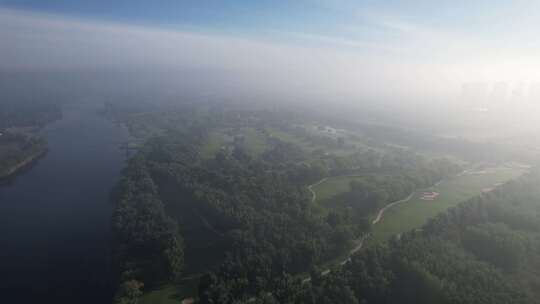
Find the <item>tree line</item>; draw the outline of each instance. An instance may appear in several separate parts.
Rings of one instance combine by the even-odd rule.
[[[270,294],[261,295],[254,303],[457,303],[539,303],[539,288],[540,276],[537,270],[540,263],[540,191],[538,187],[540,180],[540,172],[535,170],[516,181],[510,182],[493,192],[475,198],[434,218],[420,230],[408,233],[387,243],[370,246],[354,255],[349,263],[336,269],[326,277],[322,277],[319,271],[313,271],[311,283],[303,285],[293,281],[285,287]]]

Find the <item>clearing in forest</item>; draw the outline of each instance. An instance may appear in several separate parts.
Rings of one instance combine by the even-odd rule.
[[[489,169],[481,174],[463,174],[442,182],[436,186],[429,189],[425,189],[417,192],[410,201],[395,206],[389,209],[385,212],[384,216],[377,225],[373,226],[372,240],[377,241],[387,240],[393,236],[405,232],[419,228],[427,222],[427,220],[442,212],[486,191],[487,188],[491,190],[496,186],[516,178],[523,174],[525,170],[521,168],[504,166]],[[435,198],[432,193],[438,193]]]

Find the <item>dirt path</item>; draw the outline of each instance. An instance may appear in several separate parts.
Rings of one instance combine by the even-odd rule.
[[[373,220],[372,224],[374,225],[378,223],[382,220],[384,213],[389,209],[398,204],[410,201],[416,192],[421,191],[421,189],[416,189],[406,198],[389,204],[383,208],[378,212],[377,217]],[[439,186],[442,183],[454,177],[457,177],[466,174],[467,170],[464,171],[452,177],[449,177],[442,179],[434,184],[433,186],[424,189],[428,189],[430,188]]]
[[[378,224],[383,218],[385,212],[389,209],[398,204],[403,203],[410,201],[417,192],[422,190],[420,189],[415,189],[409,196],[405,198],[391,203],[379,210],[377,217],[373,220],[372,225]],[[344,265],[351,261],[351,256],[362,249],[366,239],[370,236],[368,234],[357,240],[359,244],[350,250],[347,258],[339,263],[340,267]],[[329,178],[325,178],[320,181],[308,187],[313,196],[312,201],[313,203],[316,199],[316,194],[313,190],[312,187],[316,186],[322,183]],[[456,175],[443,179],[434,184],[432,187],[437,186],[446,181],[457,176],[464,175],[467,171],[466,170]],[[326,276],[331,272],[330,267],[321,272],[321,276]],[[307,278],[301,282],[305,283],[310,282],[312,278]]]
[[[384,215],[385,211],[398,204],[403,203],[409,201],[413,197],[416,192],[415,189],[408,197],[404,199],[393,202],[380,209],[376,218],[371,224],[375,225],[380,222]],[[349,251],[347,258],[339,263],[340,267],[344,265],[351,261],[351,258],[354,254],[362,249],[365,241],[369,236],[369,234],[367,234],[358,239],[358,244],[354,248]],[[332,270],[329,268],[321,272],[321,275],[324,276],[328,275]],[[307,278],[302,281],[302,283],[306,283],[311,281],[311,278]]]
[[[413,191],[407,198],[393,202],[387,205],[378,212],[377,216],[372,222],[373,225],[377,224],[382,218],[385,212],[389,209],[398,204],[402,203],[407,202],[412,199],[412,198],[416,192],[417,191]]]
[[[414,195],[416,193],[422,189],[415,189],[409,196],[404,199],[399,200],[391,203],[379,210],[377,217],[373,220],[372,225],[376,225],[381,221],[383,217],[385,212],[389,209],[398,204],[410,201]],[[359,243],[353,248],[349,252],[346,259],[345,259],[339,263],[339,266],[343,266],[351,261],[352,256],[363,248],[365,241],[369,238],[370,234],[367,234],[356,240]],[[317,197],[316,193],[312,188],[330,179],[327,177],[307,187],[312,195],[312,202],[315,202]],[[438,186],[445,181],[446,181],[452,178],[466,174],[468,170],[464,170],[463,172],[459,173],[452,177],[444,178],[436,183],[431,187]],[[331,270],[329,267],[321,272],[321,276],[325,276],[330,274]],[[303,280],[302,279],[302,284],[308,283],[311,281],[311,277],[309,277]],[[247,300],[248,303],[254,302],[257,298],[253,297]],[[358,176],[356,175],[345,175],[348,176]]]
[[[397,204],[409,201],[417,191],[413,191],[407,198],[393,202],[380,209],[375,220],[371,223],[374,225],[378,223],[382,218],[386,210],[390,209],[392,207]],[[352,255],[359,251],[363,248],[364,242],[369,236],[369,234],[361,237],[360,239],[356,240],[358,243],[355,247],[350,250],[346,259],[340,262],[339,265],[342,266],[349,262],[350,262]],[[312,184],[313,185],[308,186],[308,190],[312,193],[312,202],[315,202],[316,198],[317,198],[316,193],[312,188],[326,181],[328,177],[322,179],[316,183]],[[326,269],[320,273],[324,276],[329,274],[331,270],[330,269]],[[310,282],[312,278],[307,278],[301,282],[305,283]]]
[[[350,250],[346,259],[338,263],[341,267],[351,261],[351,256],[362,249],[364,244],[364,241],[367,239],[368,235],[366,235],[359,239],[359,243],[352,249]],[[325,276],[329,274],[331,271],[330,267],[326,269],[321,272],[321,276]],[[302,279],[302,283],[307,283],[311,281],[311,277],[309,277],[303,280]]]
[[[325,177],[319,181],[307,187],[309,191],[310,191],[312,195],[312,199],[311,202],[313,203],[315,202],[317,197],[316,193],[313,189],[313,187],[317,186],[317,185],[321,184],[327,180],[328,180],[328,177]]]
[[[379,211],[377,217],[371,224],[376,225],[382,218],[385,212],[385,211],[398,204],[406,202],[412,199],[412,198],[416,192],[417,191],[413,191],[407,198],[393,202],[387,205]],[[351,249],[349,253],[348,258],[341,262],[340,265],[343,265],[350,261],[350,257],[363,248],[364,242],[369,236],[369,234],[362,237],[358,240],[359,244],[352,249]]]

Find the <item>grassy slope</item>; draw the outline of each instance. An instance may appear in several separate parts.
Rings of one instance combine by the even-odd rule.
[[[496,184],[503,183],[516,178],[525,172],[522,169],[501,167],[489,171],[485,174],[471,174],[459,176],[441,183],[442,184],[425,190],[439,192],[440,196],[434,201],[426,201],[420,199],[421,194],[424,190],[417,192],[411,200],[391,208],[385,213],[383,218],[378,224],[373,227],[373,240],[378,241],[385,240],[394,235],[421,227],[428,219],[448,209],[481,193],[483,188],[493,187]]]
[[[375,240],[384,240],[393,235],[419,227],[429,218],[469,198],[479,194],[483,188],[515,178],[524,172],[520,169],[498,168],[498,170],[484,175],[465,175],[448,181],[428,190],[440,192],[441,194],[437,201],[431,202],[419,200],[417,195],[411,201],[389,209],[379,224],[374,227],[373,235]],[[193,295],[196,289],[193,282],[182,286],[165,285],[159,289],[146,291],[140,302],[142,304],[160,304],[179,303],[185,296]],[[349,190],[349,183],[354,180],[361,180],[363,176],[347,176],[331,178],[312,188],[317,194],[317,202],[328,202],[334,196]],[[244,146],[250,155],[257,156],[267,148],[267,142],[264,134],[253,128],[243,128],[239,134],[245,137]],[[208,142],[204,147],[202,153],[204,157],[212,157],[224,143],[223,134],[219,132],[210,134]],[[286,142],[297,144],[308,151],[314,149],[310,144],[291,134],[271,129],[267,129],[269,134]],[[339,261],[344,258],[340,257]]]
[[[172,285],[165,285],[164,287],[154,290],[145,292],[143,296],[139,301],[139,304],[177,304],[181,302],[182,298],[176,288]]]
[[[335,177],[327,179],[326,181],[313,187],[313,191],[317,194],[317,201],[322,202],[327,200],[339,194],[346,192],[350,190],[349,185],[351,181],[364,179],[360,176],[343,176],[341,177]]]
[[[139,300],[138,304],[179,304],[184,298],[192,296],[196,294],[197,288],[198,280],[192,280],[184,285],[181,283],[178,285],[168,284],[154,290],[145,291],[144,295]]]
[[[444,182],[435,187],[419,191],[411,201],[398,205],[388,210],[379,224],[374,226],[372,241],[383,241],[394,235],[420,227],[430,218],[464,201],[481,193],[483,188],[490,187],[516,178],[524,173],[523,169],[515,168],[499,167],[488,171],[487,174],[472,174],[459,176]],[[189,283],[176,287],[169,284],[155,290],[146,291],[139,304],[168,304],[179,303],[183,298],[196,292],[196,279]],[[348,191],[350,181],[364,178],[360,176],[352,176],[350,177],[339,177],[331,178],[313,188],[317,195],[317,201],[321,202],[329,199],[337,194]],[[419,199],[420,194],[425,191],[434,191],[442,193],[436,201],[424,201]],[[338,257],[334,260],[326,263],[330,266],[344,259],[346,252],[342,257]]]
[[[373,147],[371,147],[364,142],[358,139],[350,139],[347,135],[343,134],[333,136],[323,135],[319,132],[313,131],[311,133],[312,135],[322,137],[330,138],[344,137],[346,141],[349,146],[343,148],[337,147],[330,147],[325,145],[321,145],[316,143],[305,137],[295,135],[295,134],[271,128],[267,128],[266,130],[271,137],[277,138],[284,142],[294,144],[299,146],[300,148],[309,153],[315,151],[313,150],[321,149],[326,152],[334,154],[340,156],[346,156],[364,149],[370,148],[373,149]],[[356,147],[350,147],[351,144]]]
[[[286,143],[288,143],[293,144],[298,146],[303,150],[309,153],[318,148],[311,143],[305,138],[294,135],[294,134],[271,128],[267,128],[266,130],[268,134],[272,137],[276,138]],[[325,147],[321,147],[319,148],[323,148]]]
[[[253,128],[242,128],[236,135],[242,135],[244,138],[243,147],[251,156],[256,157],[265,151],[268,147],[266,135],[259,131]],[[232,145],[232,137],[230,141],[225,140],[225,130],[215,130],[209,134],[205,144],[202,146],[201,153],[201,157],[206,159],[214,157],[219,150],[225,145]]]
[[[289,133],[272,128],[267,128],[266,131],[271,137],[277,138],[282,141],[287,143],[298,144],[302,141],[301,140],[295,136]]]
[[[201,157],[206,159],[214,157],[219,150],[220,150],[223,145],[225,141],[224,140],[223,134],[217,131],[214,131],[209,134],[205,144],[202,146],[201,151]]]
[[[241,133],[245,139],[244,143],[244,147],[248,153],[254,157],[258,156],[265,151],[267,147],[267,143],[265,135],[261,132],[253,128],[244,128]]]

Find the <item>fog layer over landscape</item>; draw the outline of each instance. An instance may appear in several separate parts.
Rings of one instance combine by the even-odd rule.
[[[534,41],[531,28],[538,22],[524,14],[528,6],[501,14],[495,5],[491,14],[502,18],[501,24],[490,31],[476,24],[475,31],[447,25],[429,26],[409,22],[404,18],[379,12],[360,12],[362,38],[355,39],[292,31],[263,31],[258,35],[184,29],[176,30],[156,25],[135,25],[0,8],[0,69],[5,72],[41,72],[40,86],[46,86],[52,77],[43,74],[50,71],[87,75],[67,78],[73,82],[82,78],[80,87],[118,93],[138,89],[137,96],[153,96],[154,100],[191,97],[195,95],[199,98],[281,104],[295,103],[331,107],[337,105],[360,109],[373,108],[386,113],[401,112],[397,120],[414,116],[418,122],[450,118],[454,121],[482,121],[488,128],[506,126],[520,127],[528,120],[527,128],[536,127],[534,120],[540,89],[538,46]],[[100,77],[88,75],[99,70]],[[483,19],[495,18],[487,12]],[[67,86],[53,85],[57,89]]]
[[[208,1],[200,0],[91,0],[0,0],[0,245],[0,298],[2,303],[229,304],[243,303],[318,304],[349,303],[421,304],[444,303],[540,304],[540,120],[540,39],[540,3],[528,0],[465,1],[249,0]]]

